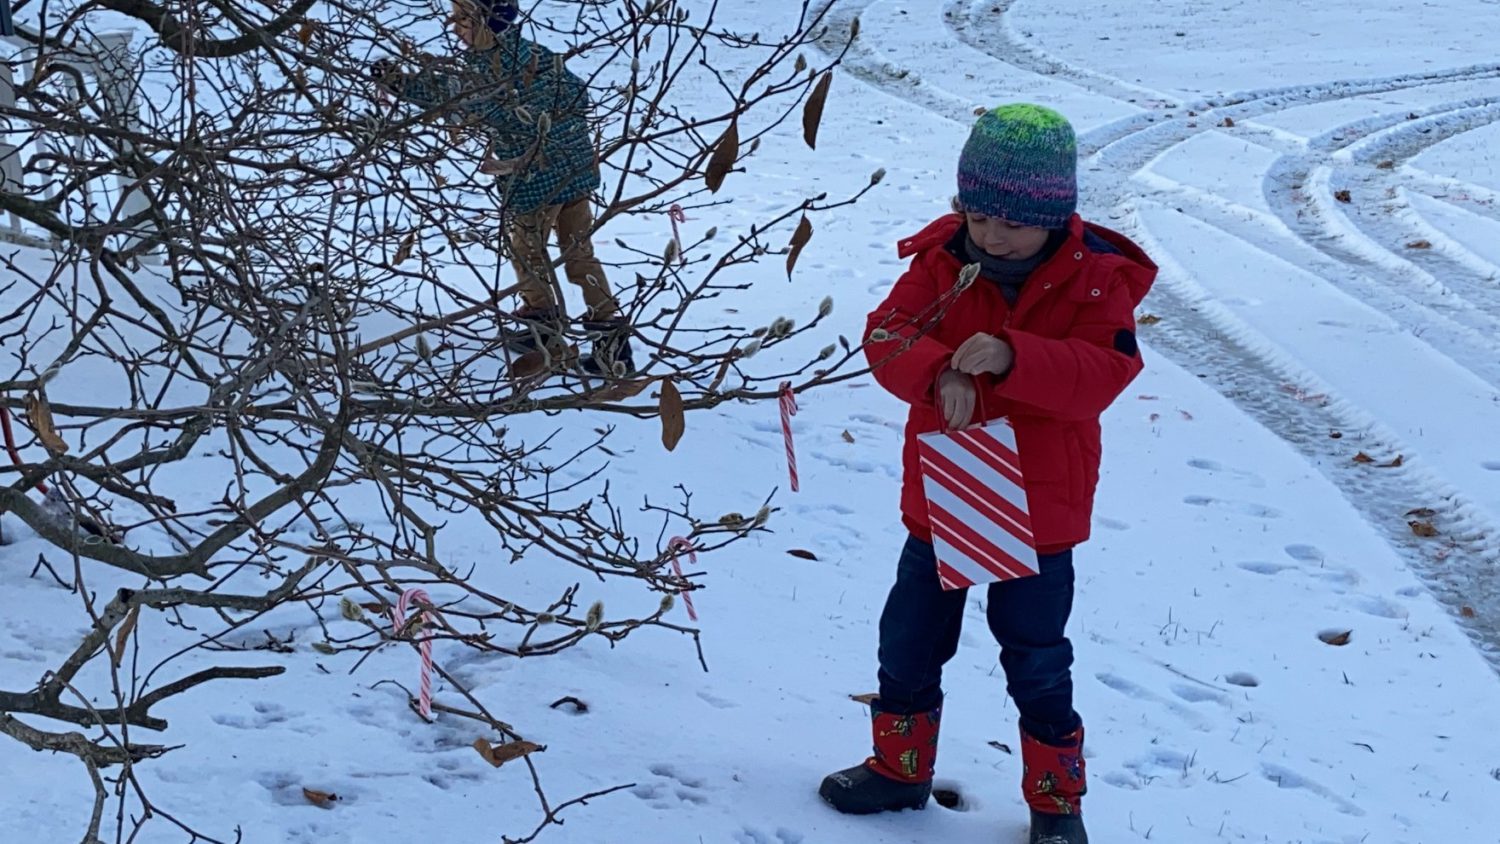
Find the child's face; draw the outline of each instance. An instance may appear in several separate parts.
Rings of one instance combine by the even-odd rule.
[[[1024,260],[1037,255],[1044,247],[1048,239],[1048,232],[1045,228],[1023,226],[1011,223],[1002,219],[968,211],[966,217],[971,238],[983,251],[994,257],[1012,260]]]

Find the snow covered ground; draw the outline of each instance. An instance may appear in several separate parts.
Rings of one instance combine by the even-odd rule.
[[[1186,0],[991,0],[934,4],[839,0],[836,28],[859,16],[863,35],[835,88],[816,154],[788,131],[760,155],[753,179],[728,180],[737,203],[686,225],[730,227],[824,190],[847,194],[881,166],[889,175],[869,199],[819,226],[790,284],[771,266],[754,291],[724,304],[765,319],[809,313],[831,293],[838,330],[852,336],[902,268],[893,243],[946,209],[957,151],[975,107],[1024,98],[1063,108],[1084,135],[1085,213],[1140,238],[1163,265],[1163,279],[1144,307],[1147,372],[1109,413],[1095,540],[1079,552],[1077,703],[1090,727],[1088,817],[1096,841],[1411,843],[1500,840],[1500,737],[1489,722],[1500,707],[1500,593],[1494,573],[1500,517],[1500,166],[1500,62],[1483,65],[1500,8],[1488,0],[1453,0],[1419,14],[1392,0],[1203,4]],[[977,598],[949,679],[939,777],[963,795],[962,807],[876,819],[839,818],[816,799],[821,775],[861,759],[869,744],[865,712],[847,696],[873,690],[876,621],[903,537],[896,516],[902,406],[865,380],[805,396],[796,424],[803,492],[776,494],[772,534],[701,559],[705,674],[689,641],[664,632],[640,633],[613,650],[600,640],[536,661],[481,659],[440,647],[436,656],[497,713],[549,750],[535,757],[554,800],[630,782],[633,787],[570,810],[543,841],[779,844],[1023,841],[1016,729]],[[534,826],[536,809],[524,769],[488,767],[468,745],[479,736],[466,722],[421,723],[383,678],[413,682],[415,658],[405,647],[380,651],[356,675],[304,646],[322,634],[306,613],[267,618],[267,629],[300,642],[293,655],[247,654],[246,664],[285,663],[289,672],[271,680],[206,687],[166,712],[178,750],[144,774],[157,804],[216,837],[254,842],[495,841]],[[706,511],[750,511],[785,478],[776,408],[768,403],[692,414],[681,447],[664,455],[654,422],[627,423],[612,441],[621,490],[661,497],[683,482]],[[43,544],[23,536],[0,552],[0,687],[23,687],[78,635],[47,620],[80,616],[69,593],[27,575]],[[88,788],[75,764],[0,743],[0,841],[76,842]],[[443,541],[454,561],[485,561],[485,541],[455,525]],[[593,594],[623,613],[652,611],[652,595]],[[517,567],[477,574],[510,587],[545,577]],[[303,786],[341,794],[331,810],[306,804]],[[142,630],[142,645],[168,649],[178,633]],[[586,715],[547,707],[568,694],[590,704]],[[767,11],[761,2],[731,11],[748,25]],[[142,841],[186,840],[160,823]],[[1431,520],[1438,537],[1415,536],[1410,520]],[[94,589],[127,581],[96,572]],[[1319,639],[1348,631],[1344,647]]]

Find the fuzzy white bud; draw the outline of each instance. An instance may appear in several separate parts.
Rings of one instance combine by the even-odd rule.
[[[963,267],[960,272],[956,286],[960,292],[969,288],[978,277],[981,270],[980,264],[976,263],[972,263]]]
[[[892,338],[889,332],[882,328],[875,328],[870,332],[868,341],[876,343],[885,342],[891,340]]]
[[[872,187],[881,183],[885,177],[887,172],[885,168],[879,168],[872,175],[870,181]]]
[[[673,594],[669,593],[663,595],[660,605],[660,612],[664,614],[671,611],[675,604],[675,598]]]
[[[818,358],[818,360],[826,360],[832,357],[836,352],[837,348],[836,344],[830,344],[820,351]]]
[[[818,306],[818,314],[820,318],[826,317],[830,315],[833,309],[833,298],[830,296],[825,296]]]
[[[585,627],[590,632],[596,632],[602,622],[604,609],[602,600],[594,603],[589,609],[587,613]]]
[[[352,621],[361,621],[364,617],[364,611],[361,606],[346,596],[342,596],[339,603],[341,615],[346,619]]]

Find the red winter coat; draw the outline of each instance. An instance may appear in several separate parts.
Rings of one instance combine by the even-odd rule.
[[[1155,281],[1157,267],[1140,248],[1123,235],[1073,217],[1061,248],[1026,279],[1014,310],[1006,304],[998,286],[982,277],[951,301],[942,317],[924,333],[940,299],[955,288],[962,263],[947,247],[963,222],[956,213],[937,220],[916,236],[899,242],[899,255],[914,258],[885,301],[868,317],[867,336],[878,327],[891,334],[892,340],[866,343],[866,353],[877,382],[911,406],[904,447],[903,522],[919,538],[931,537],[917,454],[917,436],[944,427],[934,396],[936,382],[959,345],[976,333],[990,333],[1007,341],[1014,351],[1014,367],[1002,378],[986,375],[978,379],[982,406],[989,418],[1009,417],[1015,429],[1035,538],[1042,554],[1065,550],[1088,539],[1101,455],[1100,415],[1143,368],[1135,340],[1134,311]]]

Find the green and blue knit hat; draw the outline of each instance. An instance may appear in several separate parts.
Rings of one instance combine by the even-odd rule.
[[[1060,113],[1038,105],[1014,104],[998,107],[982,115],[975,124],[961,154],[958,167],[958,202],[964,209],[1022,225],[1053,229],[1064,228],[1077,207],[1077,148],[1074,129]]]

